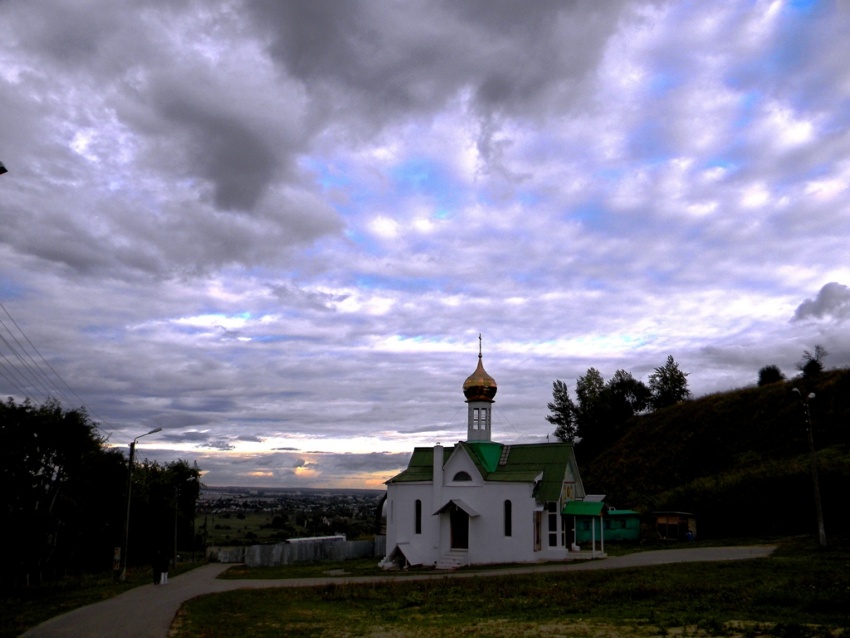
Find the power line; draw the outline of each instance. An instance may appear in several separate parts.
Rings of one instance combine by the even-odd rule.
[[[12,352],[35,381],[46,392],[47,398],[53,397],[69,405],[73,403],[68,397],[51,379],[7,325],[0,316],[0,322],[32,364],[32,366],[26,362],[11,343],[0,333],[0,338]],[[98,422],[106,422],[85,405],[85,402],[70,386],[59,373],[55,370],[32,342],[4,305],[0,301],[0,307],[27,343],[53,375],[79,402],[80,406],[97,419],[97,421],[92,421],[93,426],[103,433],[108,441],[112,433],[107,433]],[[20,382],[23,377],[12,364],[5,372],[0,362],[0,374],[10,382],[25,398],[28,394],[24,387],[31,384],[25,383],[21,386]],[[18,382],[13,381],[6,373],[10,369],[13,376]],[[8,359],[0,351],[0,355],[8,364]],[[54,392],[49,391],[52,387]]]
[[[41,354],[40,352],[24,332],[2,303],[0,303],[0,306],[29,345],[53,374],[77,399],[82,406],[83,401],[64,380],[59,374]],[[64,393],[50,381],[47,374],[43,373],[38,364],[16,337],[12,336],[42,375],[54,389],[58,391],[57,394],[68,403],[72,403]],[[0,321],[6,327],[8,332],[12,334],[1,318]]]
[[[26,397],[28,393],[15,377],[14,365],[9,367],[11,374],[7,374],[6,366],[0,361],[0,373],[15,389],[21,396]],[[0,351],[0,356],[4,361],[8,362],[8,360],[4,354]]]
[[[50,395],[50,390],[34,376],[32,370],[29,369],[19,353],[1,333],[0,340],[8,347],[11,354],[14,355],[20,365],[15,365],[4,353],[3,358],[8,366],[7,370],[16,378],[19,384],[25,388],[28,387],[38,392],[43,392],[48,398]],[[34,387],[41,384],[41,390]]]

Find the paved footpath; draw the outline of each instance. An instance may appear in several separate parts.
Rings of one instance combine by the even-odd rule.
[[[159,586],[151,584],[136,588],[108,600],[77,609],[49,620],[23,634],[27,638],[167,638],[170,626],[181,605],[186,601],[200,595],[238,589],[282,587],[304,587],[328,584],[348,584],[390,580],[393,576],[334,577],[276,580],[222,580],[215,578],[233,564],[212,563],[169,579],[168,584]],[[405,581],[441,578],[467,578],[526,573],[543,573],[622,568],[677,563],[738,560],[765,557],[772,553],[776,546],[743,546],[739,547],[688,548],[641,552],[598,560],[579,561],[551,564],[522,566],[474,572],[428,572],[403,577]]]

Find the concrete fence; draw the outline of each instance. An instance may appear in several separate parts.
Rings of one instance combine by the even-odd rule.
[[[386,554],[386,536],[380,535],[371,540],[349,541],[341,537],[306,539],[296,539],[272,545],[256,545],[241,547],[209,547],[206,555],[209,560],[225,563],[244,563],[249,566],[277,566],[301,563],[340,561],[351,559],[372,557],[381,558]]]

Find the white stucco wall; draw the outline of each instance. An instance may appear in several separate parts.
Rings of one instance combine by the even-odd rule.
[[[548,547],[548,514],[545,510],[545,504],[537,504],[532,495],[533,484],[528,483],[484,482],[471,459],[464,452],[452,454],[442,473],[442,484],[435,485],[431,482],[389,484],[387,494],[387,551],[392,552],[399,543],[408,543],[424,565],[432,565],[451,549],[451,531],[450,516],[446,513],[434,516],[435,512],[452,499],[460,500],[479,515],[469,518],[468,560],[470,564],[547,561],[565,558],[568,550],[561,544],[561,515],[558,516],[558,547]],[[504,500],[510,500],[512,504],[511,537],[504,536]],[[540,551],[535,550],[535,513],[542,510]],[[415,534],[415,504],[418,499],[422,504],[422,534]],[[473,480],[460,482],[453,479],[460,472],[466,472]]]

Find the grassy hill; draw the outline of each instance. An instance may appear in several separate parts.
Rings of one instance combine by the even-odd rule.
[[[739,536],[809,532],[816,526],[809,450],[803,404],[792,388],[798,386],[804,397],[813,391],[816,395],[810,405],[826,531],[839,531],[850,490],[850,369],[824,372],[817,380],[797,380],[707,396],[628,421],[619,442],[590,463],[582,464],[580,444],[576,451],[587,492],[607,494],[608,500],[620,508],[632,508],[645,512],[656,510],[679,510],[697,513],[701,536]]]

